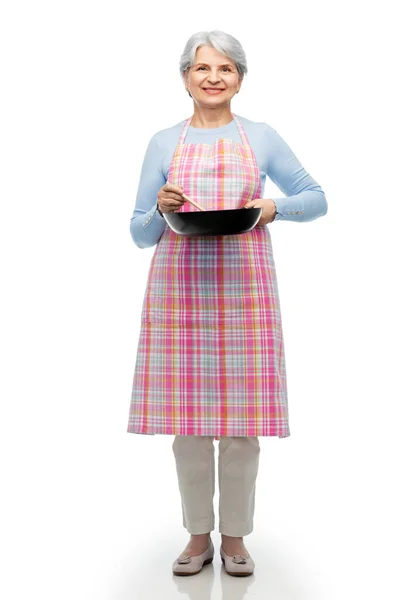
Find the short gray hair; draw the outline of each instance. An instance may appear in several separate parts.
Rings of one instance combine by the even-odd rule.
[[[184,74],[194,63],[197,49],[201,46],[208,46],[213,47],[218,51],[224,54],[234,62],[238,71],[240,81],[247,72],[247,62],[245,53],[239,41],[231,35],[219,30],[201,31],[192,35],[187,42],[181,57],[179,65],[181,77],[184,79]]]

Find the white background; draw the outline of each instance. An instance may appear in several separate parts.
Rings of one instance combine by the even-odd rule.
[[[399,334],[399,147],[397,33],[393,2],[273,2],[219,3],[96,1],[20,2],[3,2],[0,14],[1,148],[1,331],[2,353],[0,441],[1,445],[1,593],[9,600],[31,597],[84,600],[167,599],[267,598],[275,600],[340,600],[383,597],[399,598],[400,586],[396,573],[399,559]],[[278,131],[326,193],[328,215],[306,224],[278,221],[270,225],[279,284],[286,349],[291,437],[284,439],[262,437],[254,532],[244,540],[257,566],[253,578],[232,578],[224,572],[219,556],[218,487],[215,499],[214,563],[194,578],[173,577],[171,566],[190,538],[183,526],[171,436],[140,436],[126,432],[143,294],[153,249],[138,249],[128,233],[144,153],[151,135],[192,115],[193,105],[179,76],[179,59],[188,38],[197,31],[221,29],[237,37],[246,51],[249,71],[231,109],[251,120],[267,122]],[[264,197],[280,194],[268,179]]]

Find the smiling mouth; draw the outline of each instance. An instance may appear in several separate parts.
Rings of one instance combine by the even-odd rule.
[[[203,88],[203,91],[209,95],[217,95],[224,91],[223,89]]]

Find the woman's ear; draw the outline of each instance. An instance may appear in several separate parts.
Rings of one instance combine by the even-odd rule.
[[[190,97],[191,98],[192,98],[191,94],[188,88],[189,83],[188,80],[188,72],[187,70],[184,74],[184,78],[185,88],[188,93]]]

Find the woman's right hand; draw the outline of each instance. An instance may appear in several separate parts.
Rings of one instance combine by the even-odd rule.
[[[173,185],[168,182],[162,187],[161,187],[158,193],[157,200],[158,207],[161,212],[177,212],[180,208],[186,201],[181,194],[184,193],[183,188],[179,186]]]

